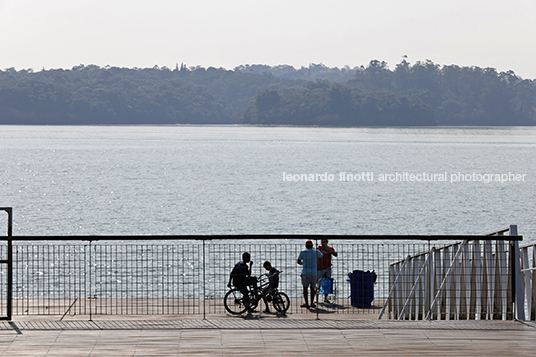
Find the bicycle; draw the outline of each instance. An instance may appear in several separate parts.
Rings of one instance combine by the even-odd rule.
[[[244,299],[244,295],[240,289],[236,288],[233,288],[227,292],[224,298],[224,304],[225,308],[229,313],[238,315],[244,313],[248,308]],[[268,278],[263,274],[258,278],[254,284],[248,285],[246,289],[249,296],[250,304],[250,311],[254,311],[262,299],[264,292],[268,287],[269,283]],[[270,293],[266,295],[267,301],[272,303],[273,306],[276,311],[282,314],[286,313],[290,306],[290,300],[286,293],[281,292],[276,288]]]

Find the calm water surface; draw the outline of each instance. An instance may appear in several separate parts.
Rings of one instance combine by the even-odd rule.
[[[516,127],[500,128],[371,128],[338,129],[328,128],[206,126],[1,126],[0,131],[0,206],[14,207],[14,235],[188,234],[308,233],[331,234],[477,234],[516,223],[526,242],[536,240],[536,129]],[[482,174],[495,175],[513,174],[524,180],[484,183]],[[436,181],[380,180],[397,174],[431,179]],[[368,180],[357,181],[340,180],[342,172]],[[289,177],[318,177],[318,181],[287,181]],[[472,181],[450,182],[461,174]],[[4,218],[0,223],[3,232],[6,224]]]

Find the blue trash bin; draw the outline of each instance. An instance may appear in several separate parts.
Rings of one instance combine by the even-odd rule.
[[[350,282],[351,298],[351,305],[357,307],[371,307],[372,302],[374,299],[374,292],[375,272],[356,270],[352,271],[354,272],[348,274],[349,278],[347,281]]]

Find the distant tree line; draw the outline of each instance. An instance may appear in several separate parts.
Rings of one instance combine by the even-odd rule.
[[[172,70],[166,67],[128,68],[89,66],[80,65],[68,70],[54,69],[41,71],[8,69],[0,70],[0,124],[230,124],[234,123],[272,125],[387,126],[432,125],[534,125],[536,121],[536,81],[523,79],[511,72],[498,72],[492,68],[441,66],[428,61],[411,64],[404,59],[391,71],[385,62],[373,61],[366,67],[331,68],[316,64],[298,69],[288,66],[245,65],[232,69],[177,66]]]
[[[264,90],[255,97],[255,105],[248,108],[239,120],[243,123],[273,125],[310,125],[333,126],[417,126],[437,125],[437,121],[431,108],[418,98],[395,93],[381,92],[368,93],[356,90],[347,85],[333,84],[324,81],[310,82],[304,88],[284,90],[281,94],[273,89]]]

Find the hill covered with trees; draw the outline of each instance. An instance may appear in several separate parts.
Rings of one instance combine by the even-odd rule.
[[[56,69],[38,71],[7,69],[0,72],[0,124],[233,124],[362,126],[461,125],[536,125],[536,81],[523,79],[510,72],[498,72],[492,68],[441,66],[429,61],[411,64],[404,60],[390,70],[385,62],[371,61],[367,67],[346,68],[330,68],[320,64],[298,69],[288,66],[245,65],[232,69],[177,66],[174,70],[165,67],[137,68],[101,67],[80,65],[68,70]]]

